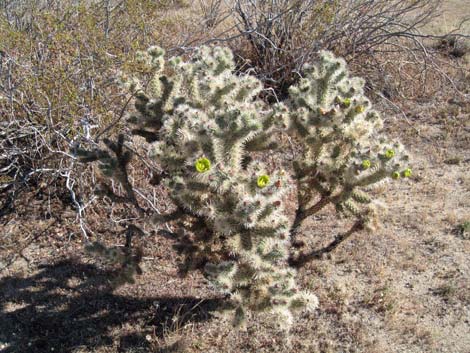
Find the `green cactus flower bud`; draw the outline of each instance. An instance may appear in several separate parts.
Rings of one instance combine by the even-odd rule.
[[[402,173],[403,177],[407,178],[411,177],[412,173],[412,170],[409,168],[405,169]]]
[[[371,167],[371,161],[369,160],[363,160],[361,164],[361,165],[363,169],[367,169]]]
[[[391,177],[394,179],[399,179],[401,174],[399,173],[401,172],[396,171],[392,173]]]
[[[350,98],[346,98],[342,101],[342,105],[347,108],[351,105],[351,100]]]
[[[211,164],[210,160],[204,157],[202,157],[197,160],[195,164],[195,170],[196,168],[197,172],[202,173],[206,172],[211,169]]]
[[[259,188],[263,188],[267,186],[269,184],[270,180],[269,176],[267,175],[262,175],[258,177],[257,181],[257,185]]]
[[[355,108],[356,113],[360,113],[364,112],[365,108],[364,106],[360,105]]]
[[[395,151],[392,149],[388,149],[385,153],[385,157],[388,159],[390,159],[394,157],[395,155]]]

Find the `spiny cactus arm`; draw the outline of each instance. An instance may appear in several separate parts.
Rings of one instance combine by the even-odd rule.
[[[244,151],[248,153],[251,152],[269,151],[276,150],[279,146],[277,142],[272,140],[272,135],[264,132],[259,134],[244,144]]]
[[[401,177],[409,177],[411,174],[409,166],[409,156],[404,150],[402,145],[398,143],[394,143],[392,144],[384,144],[379,147],[379,151],[375,157],[375,160],[366,159],[361,162],[368,161],[370,162],[370,167],[364,168],[361,164],[361,166],[364,171],[356,177],[351,178],[350,182],[352,186],[363,187],[375,184],[386,178],[398,179]]]
[[[289,110],[287,106],[281,103],[273,105],[272,109],[262,116],[262,131],[249,141],[244,144],[245,151],[250,152],[268,150],[275,150],[279,147],[279,143],[274,138],[280,132],[285,132],[288,126],[289,115]]]
[[[136,209],[141,215],[146,211],[140,206],[128,177],[127,167],[132,157],[131,151],[124,149],[125,138],[123,134],[120,134],[116,142],[114,142],[108,139],[103,139],[103,141],[109,149],[113,151],[116,156],[112,163],[106,164],[102,167],[105,174],[118,180],[121,184],[126,192],[127,197],[131,203],[135,206]]]
[[[292,317],[291,311],[306,310],[314,310],[319,302],[313,294],[299,292],[294,281],[295,272],[291,270],[285,270],[274,264],[269,265],[258,256],[247,253],[245,257],[242,253],[237,264],[231,263],[229,267],[224,263],[218,265],[206,264],[207,275],[212,278],[212,283],[218,288],[226,291],[231,297],[234,306],[238,308],[235,313],[234,324],[239,325],[243,323],[246,310],[269,313],[279,319],[279,315]],[[276,320],[283,328],[288,329],[291,322]]]
[[[269,150],[273,151],[278,149],[280,144],[276,139],[279,135],[280,132],[285,131],[287,126],[285,122],[283,122],[287,119],[283,116],[286,113],[278,114],[274,108],[272,111],[261,117],[262,121],[261,122],[262,126],[261,130],[257,132],[256,136],[245,142],[244,146],[245,152],[252,152]]]
[[[227,234],[229,238],[226,242],[228,249],[235,259],[229,267],[224,264],[212,264],[207,266],[207,276],[216,287],[237,299],[235,321],[239,323],[247,310],[268,312],[273,315],[283,312],[287,316],[291,315],[289,305],[295,285],[292,273],[283,271],[281,264],[286,262],[288,258],[289,233],[288,220],[282,213],[282,204],[281,197],[287,188],[287,184],[283,173],[270,175],[264,174],[263,168],[250,165],[246,173],[252,176],[240,181],[245,187],[245,191],[240,190],[235,199],[236,205],[229,218],[232,232]],[[221,213],[214,223],[221,223],[227,220],[227,215]]]
[[[334,203],[338,212],[345,213],[353,216],[357,219],[351,229],[343,235],[337,237],[333,243],[321,250],[312,251],[308,256],[307,254],[301,262],[305,263],[335,249],[341,242],[348,238],[355,232],[364,229],[376,229],[377,223],[378,213],[371,197],[364,189],[364,187],[370,187],[388,178],[410,177],[412,172],[410,168],[405,168],[408,164],[408,156],[399,143],[392,144],[381,144],[379,148],[380,152],[375,155],[370,154],[366,157],[372,159],[359,159],[361,163],[354,162],[351,168],[355,170],[353,177],[345,182],[342,190],[334,195],[324,197],[316,204],[312,206],[304,212],[298,214],[294,223],[293,230],[298,229],[303,219],[312,214],[308,211],[318,210],[328,203]],[[294,240],[295,241],[296,232],[294,231]],[[360,158],[366,158],[363,154]]]
[[[233,55],[229,48],[202,46],[197,51],[192,60],[195,65],[202,71],[206,72],[214,76],[218,76],[223,74],[227,72],[231,72],[234,70],[235,66],[233,59]]]
[[[306,69],[306,77],[302,79],[298,86],[293,86],[291,90],[290,101],[294,109],[291,119],[291,127],[301,138],[309,149],[314,149],[310,153],[315,160],[320,156],[323,149],[328,153],[344,146],[348,139],[357,139],[368,132],[363,121],[373,120],[376,115],[368,111],[370,103],[363,93],[363,80],[350,78],[343,61],[335,58],[330,53],[322,52],[319,65]],[[333,146],[326,148],[328,144],[333,142]]]
[[[214,137],[217,139],[214,144],[214,148],[217,148],[220,159],[230,161],[230,165],[235,168],[240,167],[244,153],[244,145],[255,137],[261,130],[262,126],[257,117],[257,113],[254,111],[242,111],[238,109],[233,110],[224,111],[217,120],[218,128],[214,133]]]
[[[354,216],[365,224],[373,223],[370,210],[372,199],[366,191],[390,178],[397,179],[411,173],[401,145],[388,143],[378,132],[382,125],[382,121],[377,113],[371,109],[371,105],[364,93],[364,80],[357,78],[351,78],[343,60],[335,58],[331,53],[321,52],[318,64],[304,67],[305,76],[297,85],[290,88],[290,98],[289,102],[292,112],[289,116],[289,128],[297,137],[303,148],[303,152],[294,163],[298,195],[298,207],[292,230],[294,241],[303,220],[317,212],[327,204],[333,203],[338,212]],[[317,194],[321,199],[314,205],[309,205]],[[393,151],[394,156],[387,156],[387,151]]]
[[[135,93],[136,98],[135,105],[136,111],[127,121],[137,127],[132,130],[134,135],[139,135],[146,138],[147,142],[152,142],[158,140],[158,133],[163,121],[165,113],[173,108],[173,103],[178,92],[181,79],[180,75],[175,75],[171,80],[166,76],[159,77],[160,87],[156,93],[147,95],[143,90],[140,90]]]
[[[304,70],[306,77],[300,81],[298,85],[289,87],[289,94],[293,99],[296,106],[300,108],[307,108],[308,110],[322,112],[331,107],[331,104],[334,100],[338,91],[348,98],[352,97],[360,87],[363,82],[360,80],[349,80],[350,85],[343,88],[342,84],[347,77],[348,73],[344,60],[339,58],[335,58],[333,54],[324,51],[320,53],[320,58],[317,65],[308,65],[304,66]],[[334,88],[341,87],[338,89]]]
[[[181,99],[180,97],[181,85],[183,81],[184,70],[182,68],[182,60],[178,57],[174,58],[166,62],[164,58],[165,53],[163,49],[156,47],[152,47],[145,52],[139,52],[138,60],[152,71],[153,75],[145,90],[140,83],[134,79],[122,78],[123,84],[135,97],[135,104],[136,112],[129,117],[128,122],[137,126],[133,130],[133,134],[143,136],[149,143],[158,140],[158,132],[162,124],[164,114],[170,112]],[[170,74],[165,74],[165,66]]]
[[[103,174],[109,178],[113,178],[121,184],[126,192],[126,197],[115,195],[110,189],[105,186],[101,191],[121,202],[128,202],[132,203],[140,214],[143,214],[145,211],[139,204],[129,180],[128,175],[127,168],[132,158],[132,152],[125,147],[125,138],[123,134],[120,134],[115,142],[105,138],[103,141],[109,151],[97,149],[93,151],[89,151],[81,150],[77,151],[80,161],[85,163],[97,161],[99,162],[99,167]]]

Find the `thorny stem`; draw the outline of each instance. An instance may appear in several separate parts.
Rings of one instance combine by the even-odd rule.
[[[308,208],[304,211],[303,220],[308,217],[318,212],[329,203],[332,201],[329,196],[322,196],[322,197],[317,203],[312,206]]]
[[[126,231],[126,239],[125,248],[129,249],[131,248],[132,238],[135,235],[144,235],[144,232],[138,227],[133,224],[129,224]]]
[[[144,215],[145,211],[140,205],[135,195],[135,193],[131,184],[129,180],[127,169],[127,163],[123,163],[119,157],[118,155],[118,159],[120,163],[120,170],[121,174],[119,178],[119,180],[126,193],[127,197],[128,200],[132,203],[139,214],[140,216]]]
[[[324,195],[317,203],[310,207],[305,209],[300,205],[296,211],[296,215],[291,229],[291,238],[293,243],[295,242],[297,234],[299,233],[301,225],[305,219],[314,214],[318,212],[330,202],[331,202],[330,198]]]
[[[296,241],[296,237],[304,220],[318,212],[329,203],[334,201],[330,198],[330,194],[328,190],[322,190],[319,183],[314,179],[316,178],[311,178],[308,183],[312,187],[316,189],[321,192],[321,199],[315,204],[307,208],[308,203],[310,202],[312,193],[307,193],[307,197],[303,192],[299,181],[297,187],[297,200],[298,206],[296,212],[295,218],[290,233],[292,242],[295,247]],[[297,173],[298,181],[301,175]]]
[[[364,229],[364,224],[363,220],[359,219],[352,226],[348,231],[342,234],[338,234],[335,238],[330,244],[325,247],[318,250],[314,250],[306,254],[302,253],[296,257],[292,257],[289,259],[289,263],[291,266],[299,268],[303,266],[307,263],[315,259],[319,259],[325,254],[329,253],[336,249],[341,243],[347,239],[353,234]]]
[[[118,165],[118,171],[119,173],[117,178],[126,192],[127,198],[135,207],[135,208],[141,217],[145,214],[145,210],[141,207],[137,199],[134,191],[129,179],[127,168],[127,166],[131,159],[132,155],[129,151],[123,151],[124,143],[124,135],[120,134],[116,143],[113,142],[107,139],[104,140],[105,144],[115,153],[117,159]]]

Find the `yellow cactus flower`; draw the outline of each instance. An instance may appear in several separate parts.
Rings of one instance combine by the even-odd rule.
[[[269,184],[270,180],[269,176],[267,175],[262,175],[258,177],[257,181],[257,185],[259,188],[263,188],[267,186]]]
[[[402,173],[403,177],[408,178],[409,176],[410,178],[412,174],[412,170],[409,168],[405,169]]]
[[[361,113],[365,111],[365,107],[361,105],[357,106],[355,109],[356,113]]]
[[[204,173],[211,169],[211,164],[210,160],[204,157],[200,158],[195,162],[195,169],[200,173]]]
[[[385,157],[388,159],[390,159],[394,157],[395,155],[395,151],[392,149],[388,149],[385,153]]]

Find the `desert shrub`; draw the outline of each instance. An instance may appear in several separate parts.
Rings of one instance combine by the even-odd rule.
[[[71,148],[91,139],[99,140],[120,126],[118,116],[129,98],[119,90],[114,82],[118,70],[125,70],[130,67],[136,72],[135,52],[154,43],[168,45],[164,40],[171,41],[169,34],[173,32],[173,40],[177,41],[177,33],[185,33],[178,26],[177,17],[167,17],[167,13],[187,6],[181,1],[137,1],[133,0],[117,1],[14,1],[1,2],[0,13],[0,145],[2,151],[0,158],[0,188],[9,200],[14,200],[19,191],[43,178],[69,179],[69,185],[83,173],[82,167],[76,164]]]
[[[293,320],[292,313],[299,310],[314,310],[318,302],[314,295],[300,289],[295,282],[296,268],[321,255],[331,251],[354,232],[364,229],[373,230],[381,211],[370,190],[387,181],[411,176],[407,155],[401,143],[388,140],[381,132],[381,119],[363,93],[364,81],[349,74],[345,62],[329,52],[322,52],[316,64],[303,66],[303,78],[289,89],[289,97],[283,102],[269,105],[259,97],[263,87],[261,81],[250,75],[237,75],[231,50],[219,47],[200,47],[188,61],[179,56],[166,59],[164,49],[152,47],[139,55],[140,62],[153,70],[152,79],[145,85],[137,79],[123,77],[123,82],[135,96],[135,112],[127,119],[133,135],[145,138],[150,159],[156,161],[161,172],[153,177],[167,189],[176,209],[173,213],[149,215],[150,210],[142,208],[129,182],[127,170],[132,154],[122,133],[116,141],[105,140],[106,148],[81,149],[79,154],[84,162],[97,162],[103,174],[120,183],[124,194],[115,195],[108,186],[106,196],[116,199],[126,199],[135,206],[145,222],[151,220],[157,224],[173,221],[179,221],[175,247],[183,258],[182,273],[196,269],[202,269],[209,282],[229,298],[226,310],[234,313],[234,323],[242,324],[247,313],[260,312],[272,316],[281,327],[288,328]],[[323,249],[299,251],[293,246],[303,221],[330,204],[334,205],[338,216],[353,218],[353,227]],[[137,260],[130,266],[128,257],[99,243],[93,243],[88,248],[122,266],[124,277],[119,277],[118,284],[126,276],[130,281],[139,268]],[[282,136],[288,136],[296,146],[297,156],[291,160],[282,153],[287,147]],[[290,218],[286,200],[293,194],[297,195],[295,219]],[[281,156],[268,164],[267,155]]]
[[[450,82],[441,68],[456,64],[441,59],[439,51],[434,48],[433,40],[447,37],[424,34],[420,31],[431,20],[440,14],[438,0],[382,0],[378,1],[360,0],[319,0],[301,1],[297,0],[265,1],[233,0],[224,7],[217,8],[211,16],[218,19],[216,28],[208,28],[209,39],[198,43],[222,42],[233,50],[239,70],[253,74],[281,100],[286,97],[288,88],[300,78],[299,73],[304,64],[317,59],[319,50],[328,50],[346,59],[353,72],[367,78],[371,94],[392,98],[400,95],[401,99],[411,99],[419,95],[430,95]],[[461,29],[451,33],[456,38],[466,37]],[[454,54],[461,55],[460,47]],[[275,101],[272,93],[269,98]]]

